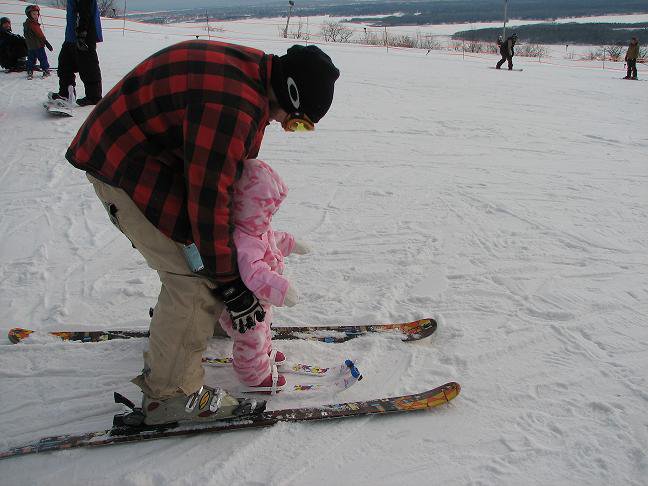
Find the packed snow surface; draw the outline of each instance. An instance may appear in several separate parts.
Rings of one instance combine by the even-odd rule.
[[[270,401],[270,409],[358,400],[423,391],[448,381],[460,381],[463,393],[450,404],[425,413],[277,426],[265,429],[33,455],[0,461],[0,483],[10,485],[159,485],[166,484],[377,485],[408,484],[497,485],[643,485],[648,477],[648,114],[648,83],[623,81],[621,66],[580,63],[562,66],[515,58],[523,73],[492,70],[496,57],[469,58],[432,51],[381,49],[350,45],[322,45],[341,70],[333,108],[311,134],[286,134],[276,124],[268,127],[260,156],[284,177],[291,191],[274,221],[276,228],[291,231],[314,247],[312,254],[289,258],[287,273],[302,294],[298,307],[276,310],[276,325],[377,323],[439,316],[439,331],[429,339],[412,344],[374,335],[337,345],[299,341],[276,344],[291,360],[325,365],[356,357],[365,379],[342,394],[280,395]],[[19,326],[41,330],[145,327],[160,286],[157,276],[110,222],[84,175],[66,162],[63,152],[92,108],[78,108],[75,118],[49,118],[40,105],[58,78],[26,80],[24,74],[0,74],[0,332]],[[12,346],[6,338],[0,344],[0,450],[30,442],[43,436],[105,429],[121,407],[112,403],[113,390],[139,401],[138,389],[128,381],[140,371],[146,339],[90,344],[66,343],[47,338]],[[113,20],[99,49],[105,92],[147,55],[185,38],[160,25],[122,34]],[[280,54],[293,42],[272,35],[241,39],[231,35],[227,39]],[[43,8],[53,18],[45,32],[56,51],[48,54],[53,66],[63,38],[61,12]],[[238,386],[230,368],[208,368],[207,383],[232,388]],[[19,31],[23,3],[3,3]],[[208,352],[227,356],[232,346],[228,341],[212,340]],[[305,381],[290,374],[289,383]]]

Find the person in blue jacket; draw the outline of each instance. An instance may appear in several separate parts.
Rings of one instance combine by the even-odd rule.
[[[97,0],[67,0],[66,26],[65,39],[58,58],[58,67],[59,89],[58,93],[50,93],[50,99],[67,99],[69,94],[69,86],[75,86],[75,74],[77,71],[85,87],[85,97],[76,100],[80,106],[95,105],[102,97],[102,88],[101,73],[96,49],[97,43],[103,41],[99,10],[97,6]]]

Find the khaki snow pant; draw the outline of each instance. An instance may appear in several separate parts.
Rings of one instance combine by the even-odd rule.
[[[203,385],[204,374],[202,359],[208,340],[214,333],[216,325],[217,334],[225,335],[217,322],[225,305],[210,292],[215,286],[210,280],[193,274],[186,264],[181,245],[168,238],[149,222],[125,191],[102,182],[88,174],[88,178],[109,214],[111,220],[143,256],[150,267],[158,272],[162,286],[150,325],[149,350],[144,352],[144,372],[132,380],[148,397],[160,399],[181,395],[191,395]]]

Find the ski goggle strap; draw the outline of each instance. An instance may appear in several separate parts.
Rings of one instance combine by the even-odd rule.
[[[297,112],[288,115],[282,123],[282,126],[285,131],[296,132],[311,131],[315,130],[315,124],[311,121],[307,115]]]

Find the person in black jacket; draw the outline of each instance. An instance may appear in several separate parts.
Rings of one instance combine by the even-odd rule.
[[[50,99],[68,99],[69,86],[75,86],[75,73],[78,72],[85,87],[85,97],[78,99],[76,103],[82,106],[95,105],[102,97],[102,88],[101,73],[96,49],[97,43],[103,40],[97,0],[67,0],[66,26],[65,39],[59,55],[58,64],[59,89],[58,93],[49,93]]]
[[[496,69],[500,69],[504,62],[508,62],[508,69],[511,70],[513,69],[513,63],[512,59],[514,55],[514,47],[517,41],[517,34],[514,34],[507,38],[505,42],[499,43],[498,44],[500,47],[500,52],[502,59],[496,64]]]
[[[0,66],[11,71],[24,71],[26,65],[27,47],[25,39],[21,36],[13,33],[10,19],[3,16],[0,20]]]

